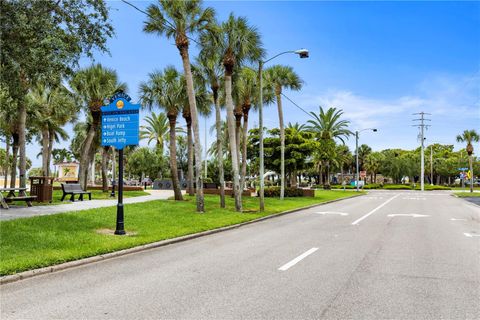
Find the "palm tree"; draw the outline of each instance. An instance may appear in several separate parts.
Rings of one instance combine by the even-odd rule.
[[[267,81],[273,88],[276,97],[278,110],[280,132],[281,148],[281,182],[280,199],[284,200],[285,180],[285,134],[282,101],[281,97],[283,88],[297,91],[301,89],[302,85],[302,81],[290,66],[275,65],[265,70]]]
[[[367,157],[372,151],[371,147],[365,144],[363,144],[358,148],[358,152],[359,164],[360,170],[364,170],[364,167],[365,161]]]
[[[152,112],[151,115],[144,117],[147,125],[141,126],[140,137],[142,139],[148,139],[148,145],[153,141],[155,142],[155,146],[159,154],[163,155],[163,150],[165,141],[169,140],[169,125],[167,116],[163,113],[159,113],[158,115],[154,112]],[[177,128],[177,130],[181,128]]]
[[[339,167],[341,174],[341,180],[343,183],[344,179],[344,171],[345,165],[349,165],[352,161],[352,155],[348,147],[349,146],[347,146],[343,144],[339,144],[341,145],[337,145],[336,149],[337,159],[339,166]]]
[[[156,33],[160,35],[164,35],[168,38],[174,38],[182,60],[189,102],[195,141],[194,145],[195,149],[196,167],[196,196],[197,212],[204,212],[204,204],[203,189],[201,149],[198,118],[194,86],[189,55],[189,35],[198,33],[209,28],[214,18],[215,11],[211,8],[202,9],[200,0],[185,1],[181,0],[159,0],[157,4],[150,5],[147,10],[149,18],[145,23],[144,31],[148,33]]]
[[[176,126],[178,114],[182,108],[182,97],[184,82],[179,72],[172,66],[167,66],[163,72],[157,71],[149,74],[149,81],[140,83],[140,98],[144,106],[151,110],[154,105],[164,108],[166,112],[169,123],[169,144],[170,168],[175,200],[183,200],[178,175],[178,169],[176,151]]]
[[[370,152],[366,157],[364,161],[364,166],[365,170],[369,171],[371,176],[371,182],[376,183],[376,177],[379,170],[382,162],[384,158],[382,153],[380,152]]]
[[[72,95],[65,87],[61,86],[54,88],[50,88],[40,82],[32,88],[28,95],[28,99],[34,111],[34,126],[37,127],[42,145],[42,175],[46,176],[50,176],[50,163],[53,147],[53,142],[67,139],[68,135],[62,127],[68,122],[74,122],[78,111]]]
[[[80,160],[79,179],[82,187],[85,191],[87,187],[88,168],[88,164],[93,160],[93,156],[95,152],[95,145],[98,145],[101,116],[101,107],[105,98],[109,97],[118,91],[126,91],[126,84],[119,82],[117,74],[113,69],[105,68],[100,64],[96,64],[89,67],[79,70],[70,81],[70,85],[74,92],[78,100],[91,120],[89,123],[88,132],[85,139],[81,153]]]
[[[332,149],[334,151],[334,143],[336,138],[344,145],[347,138],[354,133],[347,129],[350,123],[348,120],[342,120],[343,111],[335,108],[330,108],[325,112],[323,108],[320,105],[318,114],[311,112],[310,113],[314,120],[307,120],[307,128],[315,134],[317,141],[319,141],[321,145],[325,145],[328,150]],[[331,160],[333,160],[334,152],[322,152],[323,154],[322,158],[324,166],[329,170]],[[324,187],[329,188],[329,172],[327,172],[327,178]],[[333,149],[331,147],[333,141]]]
[[[206,34],[202,37],[201,41],[205,54],[210,55],[214,52],[220,52],[220,56],[224,69],[225,92],[227,116],[228,131],[230,142],[232,162],[233,184],[233,188],[235,199],[235,207],[236,211],[242,211],[242,203],[239,176],[238,152],[235,131],[234,104],[232,94],[232,77],[235,71],[246,61],[258,61],[263,55],[263,50],[260,35],[256,28],[249,25],[245,17],[240,17],[237,18],[231,13],[228,19],[219,26],[217,26],[213,32]]]
[[[470,176],[470,192],[473,192],[473,183],[474,179],[473,168],[473,155],[474,149],[472,143],[473,142],[479,142],[480,138],[479,134],[474,130],[470,130],[466,130],[461,134],[456,137],[457,142],[465,142],[467,143],[466,150],[468,154],[469,158]]]
[[[197,61],[197,65],[199,68],[201,73],[203,73],[209,85],[212,92],[213,103],[215,107],[216,148],[216,153],[219,171],[220,191],[220,207],[225,209],[225,186],[224,177],[223,154],[223,146],[221,124],[222,120],[221,119],[219,93],[221,88],[222,74],[222,67],[220,64],[220,57],[218,51],[214,51],[209,55],[202,51]]]

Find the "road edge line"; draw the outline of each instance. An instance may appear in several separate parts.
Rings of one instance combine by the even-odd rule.
[[[252,220],[232,225],[209,230],[169,239],[159,241],[126,249],[98,255],[71,261],[55,265],[25,271],[15,274],[0,277],[0,285],[6,284],[42,275],[64,270],[110,259],[126,255],[140,252],[177,243],[186,241],[201,237],[226,231],[242,227],[247,225],[282,216],[288,214],[324,205],[365,195],[366,194],[358,194],[352,196],[328,201],[307,206],[276,213]]]

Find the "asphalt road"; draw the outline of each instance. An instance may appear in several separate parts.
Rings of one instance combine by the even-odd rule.
[[[397,192],[375,191],[366,196],[321,206],[221,233],[193,240],[1,286],[1,319],[151,319],[155,318],[182,319],[410,319],[480,319],[480,207],[441,192]]]

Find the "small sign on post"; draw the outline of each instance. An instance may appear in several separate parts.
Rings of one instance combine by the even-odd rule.
[[[365,178],[367,174],[366,175],[366,171],[360,171],[360,176],[361,178]]]
[[[102,117],[101,146],[113,146],[118,150],[119,154],[118,196],[116,228],[115,235],[125,235],[124,222],[123,195],[123,147],[130,145],[139,145],[139,114],[140,104],[130,104],[131,97],[120,91],[110,98],[107,105],[101,107]]]

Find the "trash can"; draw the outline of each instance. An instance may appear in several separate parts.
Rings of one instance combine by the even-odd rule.
[[[53,183],[54,177],[29,177],[30,181],[30,195],[34,195],[37,196],[36,201],[39,202],[52,202],[53,188]]]

